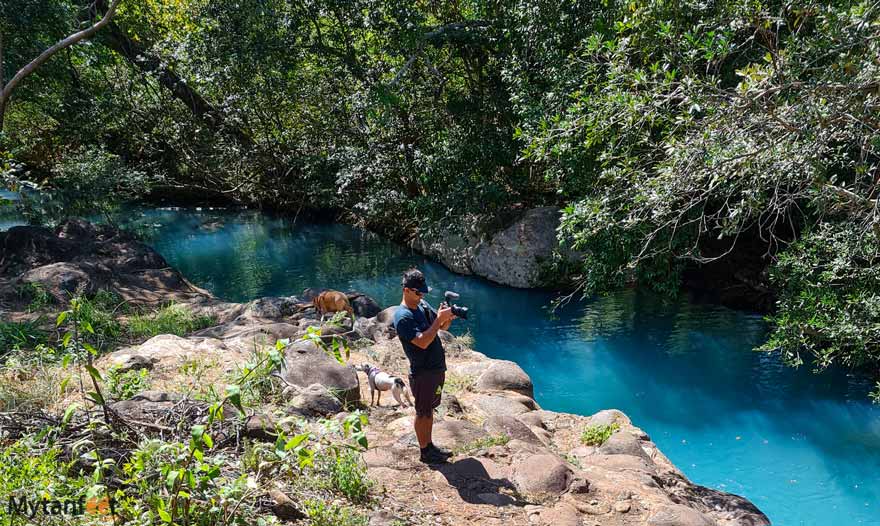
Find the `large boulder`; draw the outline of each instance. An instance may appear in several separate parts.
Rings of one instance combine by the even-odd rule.
[[[116,367],[122,370],[139,369],[144,368],[176,375],[180,366],[187,362],[200,362],[209,365],[215,364],[231,371],[235,364],[247,360],[246,352],[228,347],[225,343],[217,339],[198,337],[185,338],[168,334],[163,334],[154,337],[139,345],[118,350],[100,359],[99,365],[106,368]]]
[[[554,496],[565,492],[573,478],[573,472],[558,456],[548,453],[540,453],[527,456],[514,464],[513,471],[513,482],[521,493],[538,496]]]
[[[536,444],[541,444],[542,442],[532,430],[525,424],[513,416],[507,415],[493,415],[484,422],[484,427],[489,434],[506,436],[512,439],[516,439]]]
[[[352,367],[342,365],[311,341],[296,341],[284,349],[284,365],[279,374],[286,383],[302,388],[306,388],[316,383],[324,386],[344,403],[351,403],[359,401],[360,395],[358,376]]]
[[[106,281],[110,272],[93,264],[63,262],[59,262],[38,267],[24,273],[19,280],[23,283],[32,283],[41,285],[46,290],[59,302],[66,302],[75,292],[80,291],[86,294],[94,294]]]
[[[492,363],[478,378],[475,386],[477,390],[484,391],[502,391],[504,390],[516,392],[528,397],[533,398],[534,394],[533,385],[529,376],[515,362],[498,360]]]
[[[288,413],[306,416],[328,416],[339,412],[343,410],[343,406],[339,398],[333,395],[328,388],[323,385],[315,383],[301,390],[288,404]]]
[[[361,317],[370,318],[374,317],[380,313],[382,309],[378,303],[372,298],[363,293],[355,292],[350,292],[346,294],[356,316]]]
[[[559,224],[561,213],[559,209],[554,207],[540,207],[528,211],[517,222],[493,236],[489,242],[481,244],[475,252],[471,267],[473,272],[492,281],[515,287],[527,288],[540,285],[542,265],[553,256],[554,252],[559,250],[557,239],[557,228]],[[577,255],[565,253],[573,259]]]

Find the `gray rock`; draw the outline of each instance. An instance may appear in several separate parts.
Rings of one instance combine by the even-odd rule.
[[[529,426],[542,428],[543,429],[547,429],[543,419],[541,413],[537,411],[526,413],[518,416],[517,419]]]
[[[516,439],[536,444],[541,444],[542,442],[529,428],[529,427],[512,416],[508,415],[492,415],[484,423],[484,427],[490,435],[504,435]]]
[[[297,307],[302,304],[296,296],[289,296],[285,297],[262,297],[248,303],[244,313],[253,317],[269,319],[279,319],[291,316],[297,312]]]
[[[636,437],[626,431],[617,431],[611,435],[609,439],[596,450],[603,455],[630,455],[643,458],[650,461],[650,458],[641,446],[641,441]]]
[[[272,507],[272,511],[278,518],[286,521],[291,520],[298,520],[307,517],[296,505],[292,499],[278,489],[270,489],[268,493],[273,502]]]
[[[522,369],[519,365],[510,361],[495,361],[488,369],[479,376],[476,383],[476,389],[484,391],[501,390],[507,390],[516,392],[528,397],[533,398],[534,393],[531,379]]]
[[[370,318],[374,317],[380,313],[382,309],[378,303],[372,298],[362,293],[356,292],[347,293],[348,299],[356,316],[361,317]]]
[[[58,262],[38,267],[23,274],[20,279],[22,283],[34,283],[42,285],[58,302],[66,302],[77,290],[81,290],[85,295],[94,294],[106,282],[109,272],[94,265],[65,262]]]
[[[393,321],[394,314],[399,305],[395,305],[386,308],[379,312],[375,317],[377,322],[389,325],[391,325]]]
[[[360,394],[358,377],[353,367],[342,365],[312,342],[308,341],[297,341],[288,346],[284,352],[285,364],[280,372],[280,376],[286,383],[303,388],[308,387],[316,383],[324,386],[344,403],[351,403],[359,401]]]
[[[491,241],[482,244],[476,249],[471,267],[474,273],[496,282],[515,287],[531,287],[540,285],[539,281],[542,262],[551,258],[554,252],[558,251],[570,259],[577,260],[580,256],[570,251],[560,250],[557,240],[557,228],[559,224],[561,213],[559,209],[554,207],[540,207],[528,211],[514,224],[493,236]]]
[[[297,414],[305,416],[325,416],[337,413],[343,409],[343,406],[339,399],[330,392],[324,385],[318,384],[312,384],[299,392],[290,402],[287,409],[289,414]]]
[[[514,416],[531,411],[535,408],[530,406],[524,400],[502,395],[496,395],[478,394],[473,399],[473,406],[486,415],[510,415]],[[465,407],[466,411],[470,409],[467,405]]]
[[[529,495],[559,495],[567,490],[573,477],[573,473],[570,468],[555,455],[551,454],[536,454],[527,457],[514,465],[513,470],[513,481],[519,491]]]
[[[274,441],[277,437],[276,429],[274,420],[267,414],[257,413],[247,418],[245,425],[245,435],[258,440],[269,441]]]
[[[355,320],[354,329],[358,336],[369,339],[373,341],[378,341],[390,339],[396,337],[396,332],[392,325],[378,322],[376,318],[368,318],[360,317]]]
[[[716,522],[698,511],[688,507],[680,505],[667,505],[662,507],[648,518],[647,522],[648,526],[717,526]]]

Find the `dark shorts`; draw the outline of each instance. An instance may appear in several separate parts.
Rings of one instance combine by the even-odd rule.
[[[415,408],[417,416],[432,416],[433,410],[439,406],[441,401],[442,390],[445,380],[445,371],[422,371],[415,375],[409,376],[411,390],[415,399]]]

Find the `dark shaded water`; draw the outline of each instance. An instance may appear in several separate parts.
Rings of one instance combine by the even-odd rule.
[[[546,409],[587,414],[606,408],[617,408],[627,413],[693,481],[748,497],[778,525],[880,525],[880,409],[865,399],[871,383],[839,372],[819,376],[782,366],[776,356],[751,351],[762,339],[766,327],[759,316],[681,300],[669,304],[649,295],[629,291],[584,302],[571,303],[552,317],[545,308],[553,296],[546,292],[508,289],[477,278],[454,275],[439,265],[370,234],[342,225],[296,225],[250,212],[150,210],[127,217],[170,262],[194,282],[229,300],[244,301],[260,296],[297,294],[309,286],[361,290],[387,306],[400,302],[399,275],[413,263],[423,269],[435,290],[428,297],[436,305],[444,288],[461,292],[463,303],[472,307],[471,320],[454,322],[453,333],[472,332],[476,349],[490,356],[517,361],[532,376],[538,402]]]

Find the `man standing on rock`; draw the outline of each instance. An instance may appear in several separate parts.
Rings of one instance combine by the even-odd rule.
[[[446,369],[445,354],[441,341],[437,334],[439,330],[447,330],[455,316],[449,306],[442,303],[438,313],[422,297],[430,290],[421,271],[413,268],[406,271],[402,278],[403,296],[402,302],[395,311],[393,323],[410,364],[410,387],[415,399],[416,416],[414,426],[420,449],[420,461],[426,463],[444,463],[453,453],[437,447],[431,441],[434,409],[440,404]]]

